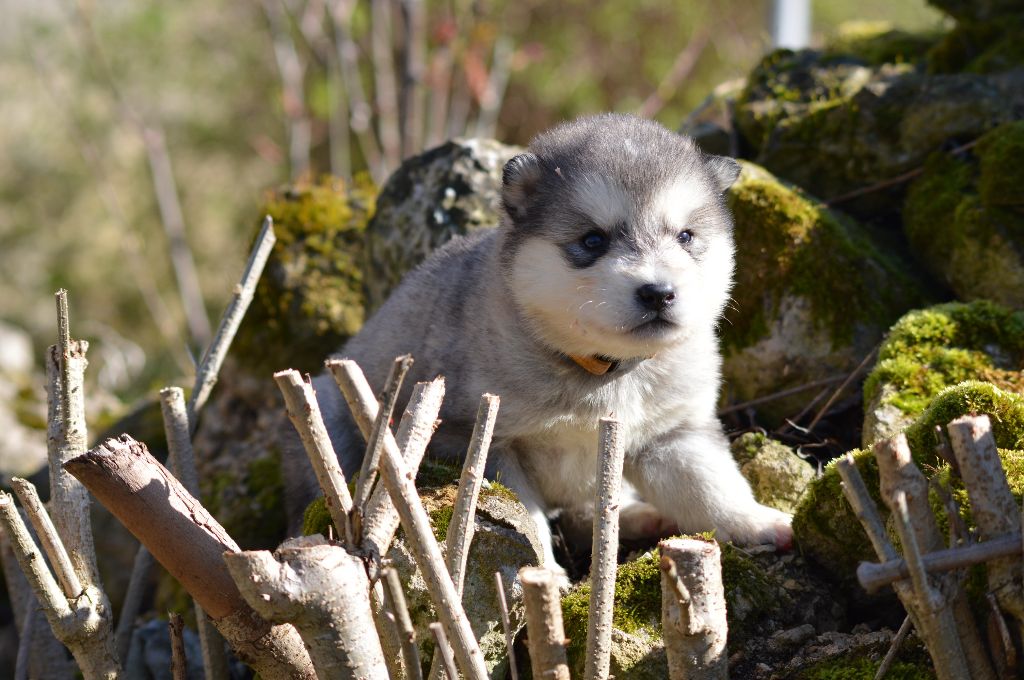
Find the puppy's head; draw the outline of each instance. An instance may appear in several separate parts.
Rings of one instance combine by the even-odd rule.
[[[570,354],[621,359],[648,356],[685,338],[696,329],[712,327],[721,314],[728,297],[733,271],[732,223],[722,196],[740,172],[734,160],[703,154],[692,141],[653,122],[629,116],[606,114],[561,125],[535,138],[528,152],[509,160],[504,170],[504,270],[514,301],[540,339],[557,350]]]

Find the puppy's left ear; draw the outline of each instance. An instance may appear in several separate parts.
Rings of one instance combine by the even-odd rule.
[[[738,177],[741,171],[740,165],[733,159],[725,156],[707,155],[705,158],[706,165],[718,191],[723,193],[731,187]]]
[[[516,156],[509,160],[504,167],[503,172],[502,204],[511,219],[516,223],[525,216],[531,199],[535,193],[537,185],[541,177],[541,161],[535,154],[527,152]]]

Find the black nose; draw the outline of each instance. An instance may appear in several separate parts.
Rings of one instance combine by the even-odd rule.
[[[658,312],[663,310],[671,305],[674,301],[676,296],[674,290],[671,286],[663,284],[645,284],[637,289],[636,296],[642,306],[650,310]]]

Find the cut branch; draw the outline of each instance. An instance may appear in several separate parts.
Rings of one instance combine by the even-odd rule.
[[[238,552],[238,546],[218,523],[172,474],[150,455],[145,446],[125,434],[117,439],[108,439],[88,453],[65,464],[66,469],[84,483],[96,498],[138,538],[169,573],[196,599],[240,657],[262,676],[268,678],[314,678],[315,674],[298,633],[289,625],[272,626],[249,607],[235,586],[223,561],[224,551]]]
[[[618,549],[620,499],[624,458],[624,445],[619,421],[609,418],[601,418],[599,428],[599,447],[597,461],[597,496],[593,524],[593,537],[590,597],[586,651],[585,680],[595,680],[608,677],[610,670],[611,639]]]
[[[325,497],[326,505],[333,523],[344,533],[346,544],[351,547],[355,545],[349,517],[353,502],[342,471],[322,418],[312,385],[304,380],[297,370],[288,369],[274,374],[274,378],[284,397],[289,418],[298,432]]]
[[[224,559],[237,587],[250,605],[266,619],[279,623],[291,623],[298,629],[320,678],[387,680],[388,674],[379,639],[375,634],[369,599],[369,583],[362,560],[338,546],[329,545],[322,536],[311,536],[286,541],[272,554],[267,551],[226,552]]]
[[[673,680],[727,680],[728,674],[726,605],[721,573],[721,553],[717,543],[694,539],[679,538],[662,541],[659,545],[662,575],[662,614],[663,632],[669,667],[669,677]]]
[[[421,680],[422,676],[420,665],[419,653],[415,637],[415,631],[408,610],[406,601],[396,569],[389,567],[383,571],[383,577],[388,604],[398,626],[404,663],[410,680]]]
[[[433,535],[428,515],[422,505],[411,475],[403,460],[393,437],[386,436],[381,463],[381,477],[400,515],[400,521],[427,586],[428,592],[452,645],[463,674],[474,680],[482,680],[488,676],[481,652],[445,564],[439,547]],[[376,402],[362,372],[354,361],[342,360],[333,363],[332,371],[339,382],[356,422],[368,428],[374,419]]]
[[[504,633],[511,680],[518,680],[518,671],[514,651],[514,643],[507,601],[503,581],[500,572],[495,572],[494,576],[502,625]]]
[[[69,600],[78,597],[82,591],[82,585],[74,571],[69,555],[57,534],[54,526],[39,497],[35,486],[26,480],[16,477],[11,479],[11,484],[34,528],[65,595]]]
[[[171,672],[172,680],[187,680],[187,662],[184,641],[184,621],[180,614],[172,612],[169,617],[168,625],[171,644]]]
[[[559,591],[556,578],[550,570],[538,567],[524,567],[518,572],[522,584],[527,626],[527,633],[533,678],[549,678],[553,680],[570,680],[566,649],[567,641],[565,637]]]

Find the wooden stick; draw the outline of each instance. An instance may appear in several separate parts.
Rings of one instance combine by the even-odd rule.
[[[314,678],[315,674],[301,638],[291,626],[273,626],[262,618],[246,603],[228,572],[223,560],[224,551],[238,552],[238,546],[222,527],[170,472],[151,456],[145,446],[125,434],[117,439],[108,439],[84,455],[65,464],[66,469],[84,483],[95,497],[141,541],[161,564],[199,603],[241,659],[265,678]]]
[[[84,372],[88,362],[86,358],[88,343],[83,340],[73,340],[70,336],[67,291],[61,290],[56,293],[59,344],[50,348],[47,364],[48,380],[48,451],[50,482],[50,507],[51,517],[70,557],[75,570],[82,582],[99,588],[100,580],[96,560],[89,509],[91,504],[88,494],[79,482],[62,470],[63,463],[84,453],[86,449],[87,435],[84,402]]]
[[[213,340],[203,357],[196,374],[196,378],[188,408],[188,418],[190,429],[194,434],[198,422],[197,416],[209,398],[229,349],[245,314],[254,296],[257,284],[276,241],[272,219],[269,215],[264,218],[262,226],[248,260],[239,284],[235,287],[233,296],[224,312]]]
[[[115,630],[115,648],[120,659],[127,659],[129,653],[132,636],[147,582],[154,563],[152,555],[145,546],[140,546],[135,556],[131,575]]]
[[[434,622],[429,625],[430,630],[435,639],[435,655],[441,658],[441,662],[445,670],[446,674],[449,678],[457,678],[458,674],[452,654],[452,651],[443,627],[440,623]]]
[[[969,669],[964,647],[975,646],[971,638],[977,638],[977,631],[959,630],[951,603],[957,598],[955,584],[947,584],[946,591],[951,594],[948,598],[932,587],[922,563],[921,553],[945,548],[928,501],[928,484],[920,470],[915,466],[905,436],[901,435],[875,444],[874,450],[879,469],[883,499],[892,510],[910,572],[912,589],[902,588],[897,591],[909,613],[914,613],[914,624],[928,648],[940,680],[992,676],[976,668],[973,675]],[[966,645],[961,644],[961,637],[968,641]],[[986,656],[984,663],[990,667]]]
[[[500,572],[495,572],[494,576],[502,624],[505,637],[511,680],[518,680],[518,672],[514,650],[514,643],[511,626],[509,612],[503,581]]]
[[[464,675],[473,680],[483,680],[487,675],[481,652],[443,559],[440,549],[433,535],[428,515],[422,505],[411,476],[392,436],[385,438],[385,445],[381,461],[381,477],[399,513],[402,527],[426,583],[430,598],[453,646],[455,656]],[[339,370],[335,375],[357,423],[368,428],[373,420],[376,401],[362,372],[354,361],[342,360],[335,363]]]
[[[390,430],[390,423],[403,381],[413,362],[412,355],[405,355],[395,359],[378,400],[379,408],[368,441],[356,485],[353,501],[354,511],[361,514],[366,506],[376,478],[385,432]]]
[[[889,561],[898,560],[898,554],[889,539],[883,522],[858,470],[852,454],[848,453],[836,463],[838,472],[842,480],[842,489],[856,516],[860,521],[866,532],[876,552],[880,558]]]
[[[1015,532],[1019,527],[1019,510],[1010,490],[987,415],[961,417],[948,424],[947,428],[962,480],[970,498],[971,514],[983,539]],[[986,571],[990,591],[997,595],[1000,606],[1014,616],[1019,626],[1024,624],[1024,591],[1022,587],[1022,564],[1018,554],[986,563]]]
[[[806,433],[809,434],[821,420],[838,398],[852,382],[856,378],[861,374],[868,365],[872,358],[875,357],[881,345],[877,345],[864,358],[858,365],[844,380],[835,390],[823,406],[818,411],[815,416],[806,428]]]
[[[599,448],[597,460],[597,495],[593,526],[593,536],[590,603],[589,607],[585,670],[585,680],[595,680],[608,677],[610,670],[611,636],[617,566],[620,500],[624,454],[623,438],[619,421],[609,418],[601,418],[599,426]]]
[[[178,387],[166,387],[159,392],[166,439],[168,444],[169,460],[175,475],[191,495],[196,498],[200,497],[198,477],[192,446],[188,413],[183,390]],[[217,680],[228,675],[227,657],[224,653],[224,641],[197,601],[193,601],[197,628],[202,648],[204,673],[207,680]],[[147,549],[142,545],[140,552]]]
[[[14,477],[11,481],[12,486],[32,524],[60,584],[64,594],[69,599],[77,598],[82,593],[82,585],[74,571],[70,558],[61,540],[57,535],[56,530],[38,495],[36,487],[25,479]]]
[[[462,471],[446,537],[446,566],[461,599],[463,593],[466,565],[475,528],[475,512],[484,475],[486,461],[500,400],[496,395],[484,394],[480,400],[474,428]],[[432,662],[429,676],[432,680],[441,677],[441,667],[439,662]]]
[[[907,616],[894,636],[886,655],[876,672],[873,680],[882,680],[892,665],[895,659],[900,647],[913,626],[911,617]]]
[[[171,644],[171,675],[173,680],[187,680],[188,675],[187,670],[187,660],[184,641],[184,622],[180,614],[172,612],[169,615],[168,627]]]
[[[751,407],[785,398],[808,390],[842,381],[847,377],[844,375],[837,375],[826,378],[813,381],[767,395],[739,403],[730,405],[717,411],[719,417]]]
[[[728,680],[728,671],[726,605],[721,576],[721,555],[718,543],[694,539],[679,538],[662,541],[659,545],[662,575],[662,610],[663,632],[669,667],[669,677],[673,680]]]
[[[319,678],[387,680],[388,674],[379,639],[376,635],[369,600],[369,582],[361,559],[338,546],[329,545],[321,535],[287,540],[272,554],[268,551],[225,552],[225,563],[243,597],[262,617],[277,623],[291,623],[299,630]]]
[[[526,613],[527,631],[533,677],[557,680],[570,680],[566,651],[567,641],[565,637],[559,591],[556,578],[550,570],[538,567],[524,567],[518,572],[523,588],[523,594]]]
[[[383,570],[383,579],[390,607],[397,623],[401,640],[403,657],[409,680],[422,680],[422,674],[418,649],[415,637],[415,631],[408,610],[406,601],[397,570],[391,566]]]
[[[355,546],[349,515],[354,505],[342,471],[322,418],[312,385],[301,377],[298,371],[289,369],[274,374],[274,378],[284,397],[289,418],[299,433],[325,498],[328,511],[334,524],[344,533],[346,545]]]
[[[1021,533],[1012,533],[962,547],[951,548],[924,554],[923,559],[924,569],[930,573],[953,570],[987,562],[998,558],[1016,556],[1020,553]],[[861,562],[857,569],[857,578],[862,587],[869,592],[874,592],[883,587],[900,580],[909,578],[910,574],[909,567],[904,559],[897,557],[883,563]]]
[[[444,381],[441,376],[429,383],[420,383],[416,385],[400,424],[396,439],[390,432],[385,433],[385,447],[388,440],[396,441],[395,446],[401,450],[407,466],[410,470],[417,470],[426,450],[444,395]],[[363,532],[363,549],[380,556],[385,555],[400,523],[399,515],[386,489],[379,486],[372,495],[364,515]],[[358,385],[349,382],[345,369],[338,361],[332,360],[326,364],[341,389],[358,389]],[[356,423],[364,436],[368,436],[372,420],[365,422],[356,417]],[[376,402],[371,395],[363,394],[359,398],[372,406],[372,414],[376,416]]]

